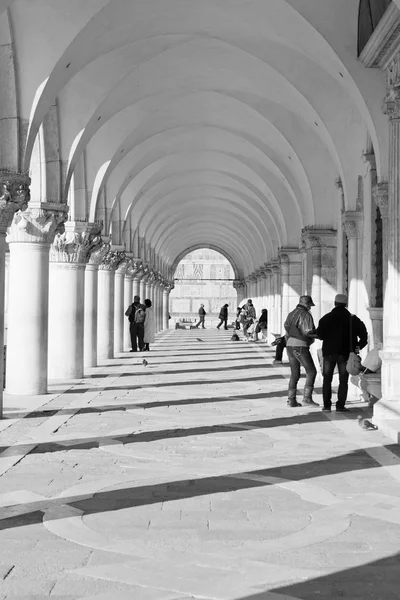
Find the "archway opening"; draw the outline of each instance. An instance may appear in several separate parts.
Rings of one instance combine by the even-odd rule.
[[[197,322],[199,315],[199,309],[202,303],[206,312],[205,326],[214,327],[218,324],[220,309],[224,304],[228,304],[228,323],[234,322],[238,302],[237,293],[233,285],[235,277],[233,267],[226,257],[219,252],[209,248],[203,248],[187,253],[178,264],[174,276],[174,282],[175,286],[170,295],[170,313],[174,323]]]

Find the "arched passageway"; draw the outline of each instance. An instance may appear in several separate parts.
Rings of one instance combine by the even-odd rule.
[[[383,348],[383,396],[376,409],[376,418],[400,417],[396,364],[400,355],[400,317],[391,316],[400,293],[398,233],[399,67],[396,34],[400,13],[397,2],[353,0],[339,4],[334,0],[253,0],[249,2],[157,0],[95,0],[88,2],[53,0],[0,0],[0,169],[2,229],[0,239],[1,311],[7,295],[7,392],[13,395],[46,394],[49,381],[83,377],[85,370],[127,348],[129,340],[124,310],[134,294],[146,294],[155,301],[157,330],[169,326],[169,297],[177,264],[194,247],[218,248],[232,264],[237,292],[267,306],[276,332],[300,293],[313,295],[316,319],[330,308],[335,292],[348,291],[351,310],[360,315],[369,329],[369,348]]]

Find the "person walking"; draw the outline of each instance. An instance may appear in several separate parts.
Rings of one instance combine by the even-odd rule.
[[[235,324],[235,328],[236,330],[240,330],[241,319],[241,315],[242,309],[239,305],[239,307],[237,307],[237,311]]]
[[[140,352],[143,348],[144,344],[143,338],[144,334],[145,306],[140,303],[140,296],[134,296],[134,301],[128,308],[125,313],[129,320],[130,324],[130,329],[131,345],[132,347],[131,352],[136,352],[139,347]]]
[[[302,406],[297,400],[297,386],[300,376],[300,367],[302,366],[306,372],[306,380],[303,395],[303,405],[315,407],[319,406],[312,398],[317,371],[309,349],[310,345],[316,340],[315,327],[313,319],[310,313],[311,307],[315,305],[310,295],[304,295],[299,298],[299,302],[295,309],[289,314],[285,322],[284,326],[286,333],[286,348],[288,356],[291,373],[288,392],[288,405],[292,407]]]
[[[199,320],[195,327],[198,328],[201,323],[203,329],[205,329],[205,317],[207,313],[206,312],[204,308],[204,304],[201,304],[198,312],[199,316]]]
[[[228,310],[229,304],[224,304],[221,308],[219,315],[220,323],[218,324],[217,329],[220,329],[221,325],[224,324],[224,329],[227,330],[228,328],[227,324],[228,318]]]
[[[253,323],[256,318],[256,311],[251,299],[248,299],[247,303],[242,307],[241,317],[243,324],[243,333],[246,338],[249,338],[248,330]]]
[[[150,299],[145,299],[145,305],[146,309],[145,313],[144,330],[144,346],[143,351],[150,351],[150,343],[154,343],[155,339],[155,324],[154,311],[152,307],[152,303]]]
[[[346,365],[350,352],[358,352],[368,344],[368,334],[365,325],[356,315],[351,315],[347,308],[348,302],[347,295],[339,294],[335,297],[333,310],[322,317],[319,322],[316,332],[319,339],[323,341],[322,347],[323,365],[323,411],[330,412],[332,403],[332,381],[335,368],[337,365],[339,377],[339,383],[336,406],[336,412],[349,412],[345,405],[347,399],[349,374],[346,369]]]

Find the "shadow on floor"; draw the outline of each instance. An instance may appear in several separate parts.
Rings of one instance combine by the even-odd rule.
[[[100,436],[72,439],[64,438],[59,441],[55,440],[51,442],[38,442],[29,454],[43,454],[71,450],[90,450],[96,448],[105,443],[108,445],[146,443],[163,440],[206,435],[220,433],[242,432],[249,429],[255,429],[266,430],[277,427],[286,427],[292,425],[298,425],[310,423],[328,423],[323,412],[313,412],[280,418],[251,421],[245,421],[237,423],[230,423],[215,425],[200,426],[188,428],[177,428],[162,430],[146,431],[121,435],[115,434]],[[26,442],[20,445],[16,444],[9,448],[8,456],[18,456],[26,446]],[[7,447],[0,447],[0,453],[7,449]],[[348,419],[338,414],[338,419]]]
[[[270,600],[271,593],[282,595],[282,600],[288,596],[294,600],[324,600],[342,598],[353,600],[399,600],[400,596],[399,588],[400,554],[399,553],[347,569],[340,570],[330,574],[277,588],[238,599],[241,600]],[[359,557],[354,557],[354,562],[363,560]]]
[[[290,481],[300,481],[344,473],[376,468],[378,464],[365,450],[357,449],[338,456],[308,462],[301,464],[296,463],[282,466],[216,476],[209,476],[197,479],[191,479],[151,485],[137,486],[101,491],[89,499],[86,494],[34,502],[24,504],[21,508],[20,514],[6,517],[7,509],[3,509],[0,513],[0,530],[21,526],[34,522],[41,523],[43,510],[62,504],[68,504],[82,511],[86,514],[96,514],[165,502],[229,492],[275,485],[274,481],[266,478],[278,478]],[[50,520],[65,518],[65,513],[61,510],[59,515],[55,511],[47,515]],[[265,480],[247,479],[248,476],[261,477]],[[390,450],[392,446],[385,446]],[[399,458],[396,464],[400,464]]]

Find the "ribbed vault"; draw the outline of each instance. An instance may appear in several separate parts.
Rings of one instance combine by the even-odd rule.
[[[47,167],[47,197],[70,204],[73,219],[103,220],[106,233],[137,256],[141,239],[169,272],[190,249],[205,247],[216,249],[230,259],[237,277],[244,277],[276,258],[279,247],[299,247],[301,229],[308,225],[335,227],[339,210],[334,180],[342,178],[346,208],[355,208],[362,150],[371,139],[380,178],[388,169],[380,150],[387,142],[386,120],[381,113],[382,73],[366,69],[356,60],[358,0],[203,0],[69,0],[13,1],[0,0],[0,9],[15,41],[20,110],[25,128],[23,166],[33,171]],[[59,177],[48,176],[56,159],[61,167]]]

